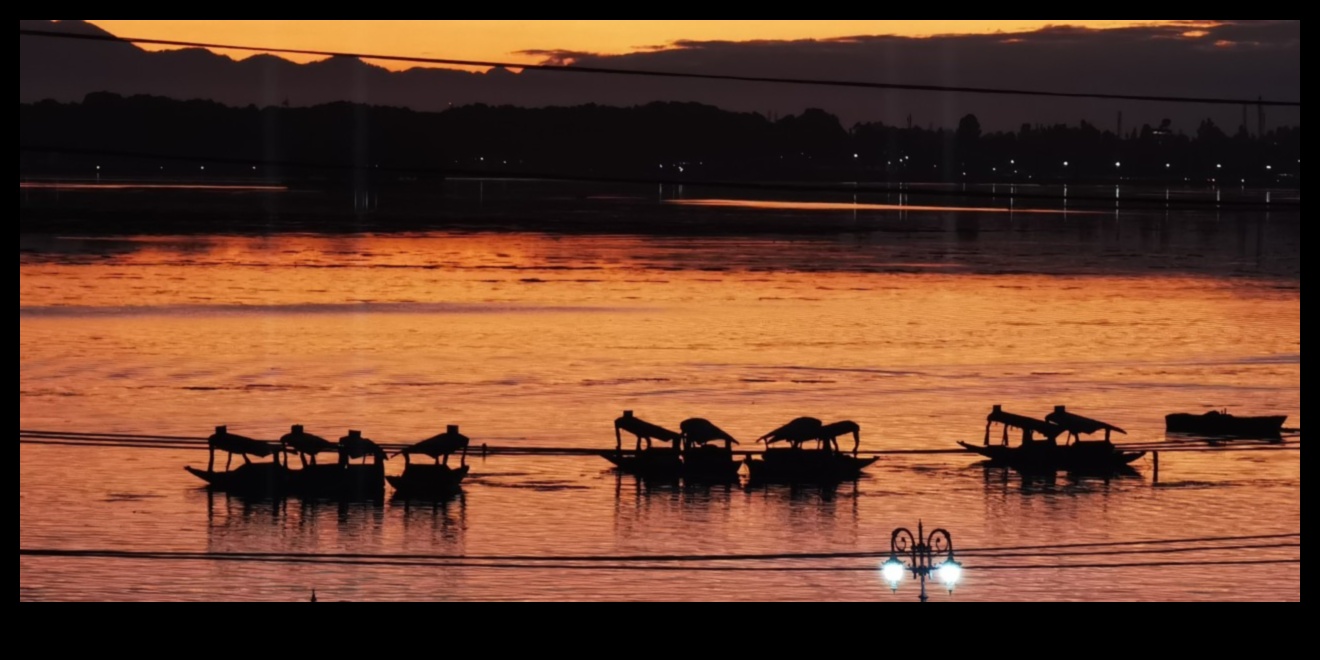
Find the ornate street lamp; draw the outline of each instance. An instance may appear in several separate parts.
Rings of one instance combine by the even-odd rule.
[[[934,572],[951,594],[962,572],[961,564],[954,559],[953,548],[950,534],[942,528],[935,529],[927,536],[920,521],[916,535],[904,527],[894,529],[891,536],[891,555],[881,566],[882,576],[895,593],[905,573],[910,571],[915,579],[919,579],[921,587],[920,602],[927,602],[926,578]]]

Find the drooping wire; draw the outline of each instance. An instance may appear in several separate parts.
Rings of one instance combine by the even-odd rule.
[[[104,34],[83,34],[58,31],[20,28],[19,36],[27,36],[95,41],[291,54],[461,66],[496,67],[584,74],[603,74],[799,85],[822,86],[889,90],[1079,98],[1185,103],[1300,107],[1300,101],[1283,101],[1256,99],[1086,92],[1070,92],[1023,89],[874,82],[866,81],[820,79],[648,70],[621,69],[595,66],[569,66],[363,53],[309,49],[265,47],[177,40],[126,37]]]

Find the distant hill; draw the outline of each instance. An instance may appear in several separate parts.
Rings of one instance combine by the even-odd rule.
[[[1118,111],[1125,113],[1128,128],[1172,118],[1174,127],[1188,132],[1204,116],[1236,131],[1241,111],[1239,107],[889,91],[607,75],[577,75],[529,70],[517,72],[497,68],[481,73],[431,67],[394,72],[351,58],[333,58],[303,65],[265,54],[238,61],[200,49],[148,52],[130,44],[21,36],[19,43],[20,102],[81,100],[88,93],[108,91],[125,95],[148,94],[182,100],[205,99],[233,105],[302,107],[342,101],[437,111],[460,105],[572,106],[590,103],[627,107],[659,101],[698,102],[733,111],[785,115],[819,107],[841,118],[845,125],[869,121],[952,129],[963,114],[976,114],[988,129],[1084,120],[1113,131]],[[683,43],[672,48],[615,56],[577,55],[582,64],[629,69],[647,69],[1065,90],[1089,89],[1123,92],[1297,99],[1300,95],[1299,28],[1281,20],[1270,26],[1226,26],[1226,37],[1248,31],[1242,39],[1276,39],[1280,42],[1244,41],[1240,48],[1205,48],[1150,27],[1082,34],[1065,29],[1029,33],[1007,42],[1003,35],[967,35],[920,39],[877,36],[836,41]],[[103,34],[101,29],[82,21],[20,21],[20,28]],[[1269,112],[1270,126],[1300,124],[1300,108],[1277,108]]]

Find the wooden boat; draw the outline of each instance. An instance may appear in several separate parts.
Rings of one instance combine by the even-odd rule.
[[[456,494],[460,489],[461,480],[468,474],[470,467],[466,464],[455,467],[439,464],[419,464],[409,464],[401,475],[387,475],[385,478],[394,489],[396,497],[411,499],[440,500]]]
[[[395,490],[395,495],[402,498],[435,500],[444,499],[458,492],[463,478],[468,474],[470,467],[466,463],[466,455],[471,439],[459,432],[458,425],[448,425],[445,432],[420,441],[395,453],[404,455],[406,464],[402,475],[392,475],[385,477]],[[428,456],[434,459],[434,464],[412,463],[411,456],[415,454]],[[448,466],[448,459],[452,453],[460,453],[459,465],[455,467]]]
[[[645,421],[633,415],[633,411],[626,409],[614,423],[617,447],[612,451],[604,451],[599,454],[623,472],[650,478],[676,479],[680,477],[683,469],[682,450],[683,434]],[[629,451],[622,448],[622,434],[625,430],[636,437],[635,449]],[[668,447],[657,447],[652,445],[655,440],[672,444]]]
[[[701,418],[689,418],[680,423],[682,436],[681,475],[687,481],[722,482],[737,480],[742,463],[733,454],[732,445],[739,444],[737,440],[708,420]]]
[[[206,482],[208,488],[212,490],[257,497],[267,497],[282,496],[288,488],[287,469],[280,463],[281,447],[275,444],[228,432],[226,426],[215,426],[215,431],[208,439],[208,463],[206,471],[185,465],[185,470]],[[225,470],[215,471],[215,453],[218,449],[228,454]],[[253,463],[250,456],[273,457],[271,462]],[[244,463],[237,468],[230,469],[235,455],[239,455]]]
[[[792,447],[784,449],[768,449],[758,458],[749,456],[745,460],[749,473],[749,480],[753,482],[787,483],[798,482],[834,482],[855,480],[860,478],[862,470],[876,461],[878,457],[860,457],[837,451],[830,448],[816,449]]]
[[[812,417],[799,417],[757,439],[768,446],[760,458],[749,457],[744,461],[748,467],[750,480],[754,482],[817,482],[826,483],[859,479],[863,469],[876,461],[878,457],[861,457],[857,455],[860,443],[859,427],[855,422],[843,421],[827,425]],[[840,451],[836,437],[849,433],[854,436],[855,442],[851,453]],[[771,448],[772,443],[788,442],[788,448]],[[816,448],[805,447],[811,441],[817,442]]]
[[[221,471],[203,470],[186,465],[185,470],[206,482],[207,486],[210,490],[238,495],[257,497],[281,497],[288,492],[288,473],[284,466],[274,462],[246,463],[234,469]]]
[[[378,500],[384,497],[384,465],[370,440],[361,437],[359,432],[352,432],[338,443],[334,443],[319,436],[307,433],[302,425],[293,425],[290,432],[279,439],[285,455],[284,465],[287,471],[288,492],[303,497],[332,498],[343,500]],[[353,464],[349,458],[356,453],[375,456],[377,460],[369,464]],[[338,455],[337,463],[317,464],[317,454],[333,452]],[[287,455],[292,453],[297,453],[301,467],[297,469],[291,467]]]
[[[1129,464],[1144,455],[1144,451],[1121,450],[1109,440],[1112,432],[1126,433],[1122,429],[1107,423],[1070,413],[1062,406],[1056,406],[1055,411],[1042,420],[1003,411],[1001,405],[995,405],[987,418],[985,438],[981,446],[959,441],[962,447],[987,458],[992,465],[1003,465],[1025,472],[1044,472],[1065,471],[1078,474],[1101,474],[1128,469]],[[1003,434],[1000,444],[990,444],[990,429],[996,423],[1003,425]],[[1011,447],[1008,442],[1008,428],[1014,428],[1022,431],[1020,444]],[[1101,431],[1105,432],[1104,440],[1082,440],[1079,436]],[[1065,444],[1060,444],[1056,438],[1065,434]]]
[[[1166,415],[1166,432],[1225,437],[1250,438],[1273,438],[1281,435],[1283,425],[1287,419],[1287,415],[1269,416],[1237,416],[1230,414],[1225,410],[1213,410],[1202,414],[1176,413]]]

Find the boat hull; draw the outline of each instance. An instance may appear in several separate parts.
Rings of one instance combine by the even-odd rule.
[[[863,469],[876,461],[878,457],[858,457],[843,453],[825,450],[789,449],[771,449],[763,453],[759,459],[750,457],[745,461],[749,470],[749,477],[752,482],[808,482],[825,483],[854,480],[859,478]]]
[[[600,452],[601,456],[612,463],[619,471],[648,479],[704,481],[720,482],[736,480],[742,463],[734,458],[730,451],[716,448],[695,449],[682,455],[666,448],[637,451],[610,451]]]
[[[209,489],[230,494],[253,497],[284,497],[289,496],[351,500],[378,500],[384,497],[384,464],[347,465],[333,464],[308,466],[295,470],[276,463],[249,463],[232,470],[220,472],[208,471],[186,466],[185,470],[206,482]]]
[[[342,465],[338,464],[311,465],[295,470],[288,470],[289,492],[302,497],[347,499],[351,500],[382,499],[385,491],[384,463]]]
[[[1067,445],[1058,445],[1042,442],[1028,446],[978,445],[959,441],[959,445],[969,451],[985,457],[993,465],[1001,465],[1014,468],[1024,472],[1053,472],[1062,471],[1081,474],[1100,474],[1131,470],[1130,464],[1145,455],[1145,451],[1130,451],[1117,449],[1114,445],[1104,442],[1077,442]]]
[[[401,475],[389,475],[385,478],[393,488],[397,497],[412,499],[439,500],[447,498],[459,492],[461,483],[471,466],[450,467],[445,465],[423,464],[409,464]]]
[[[287,494],[289,485],[288,472],[281,464],[269,463],[248,463],[232,470],[220,471],[211,471],[185,466],[185,470],[206,482],[208,490],[252,497],[281,497]]]
[[[1212,411],[1204,414],[1176,413],[1166,415],[1166,432],[1212,436],[1252,438],[1280,436],[1287,416],[1269,416],[1241,417]]]

